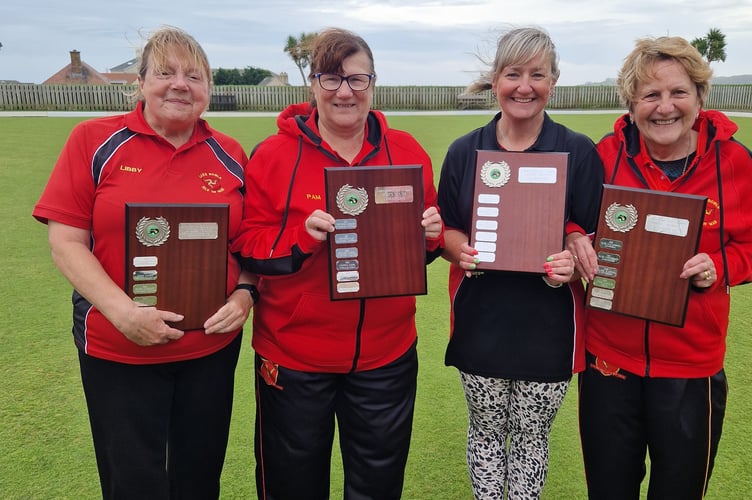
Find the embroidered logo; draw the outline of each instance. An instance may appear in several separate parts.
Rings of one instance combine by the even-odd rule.
[[[597,370],[604,376],[613,376],[623,380],[627,377],[620,373],[620,368],[609,364],[605,360],[596,357],[594,362],[590,366],[596,370]]]
[[[264,380],[268,386],[283,390],[283,387],[277,384],[277,381],[279,374],[278,364],[276,364],[265,358],[261,358],[261,365],[258,371],[259,374]]]
[[[715,199],[708,198],[704,214],[703,226],[708,227],[712,227],[717,226],[719,222],[720,205]]]
[[[220,184],[222,179],[220,175],[212,172],[202,172],[199,176],[203,184],[202,189],[207,192],[214,193],[214,194],[221,193],[225,191],[224,187]]]

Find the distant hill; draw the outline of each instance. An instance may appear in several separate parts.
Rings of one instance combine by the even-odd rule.
[[[711,82],[713,84],[725,85],[732,84],[752,84],[752,74],[748,74],[746,75],[722,76],[714,77]],[[616,78],[609,78],[601,82],[588,82],[581,85],[589,86],[607,86],[616,84]]]
[[[752,84],[752,75],[748,74],[747,75],[721,76],[715,77],[711,80],[713,84]]]

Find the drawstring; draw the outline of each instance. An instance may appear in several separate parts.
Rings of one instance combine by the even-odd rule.
[[[271,247],[269,257],[272,256],[276,246],[280,239],[286,226],[289,211],[289,207],[295,178],[302,156],[302,148],[303,144],[302,137],[298,137],[298,152],[290,181],[284,210],[280,230]]]

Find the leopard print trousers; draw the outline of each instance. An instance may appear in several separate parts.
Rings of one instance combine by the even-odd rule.
[[[545,383],[483,377],[459,372],[468,407],[469,421],[467,440],[467,462],[474,495],[477,500],[503,499],[506,486],[508,500],[539,499],[543,488],[547,472],[549,451],[548,440],[553,421],[566,395],[569,381]]]

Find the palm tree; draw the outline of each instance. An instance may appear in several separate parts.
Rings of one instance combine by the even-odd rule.
[[[725,49],[726,45],[725,35],[718,28],[711,28],[706,36],[701,38],[699,37],[691,41],[691,43],[706,60],[709,64],[715,61],[719,61],[724,62],[726,58],[726,53]]]
[[[303,70],[310,64],[310,54],[311,44],[317,35],[317,33],[301,33],[300,37],[288,36],[286,45],[284,50],[292,59],[299,70],[303,81],[303,85],[307,87],[307,79]]]

